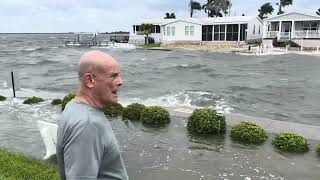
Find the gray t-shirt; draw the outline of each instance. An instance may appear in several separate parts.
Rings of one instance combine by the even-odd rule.
[[[62,114],[62,117],[58,124],[57,143],[57,158],[60,171],[61,179],[70,179],[74,180],[79,179],[96,179],[119,180],[128,180],[127,174],[120,152],[117,141],[115,137],[112,129],[108,120],[105,116],[102,110],[73,100],[68,103],[68,104]]]

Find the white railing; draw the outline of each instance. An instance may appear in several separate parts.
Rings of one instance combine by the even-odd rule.
[[[301,31],[286,32],[272,31],[267,31],[266,33],[266,37],[264,38],[276,38],[276,37],[280,39],[284,39],[299,38],[320,38],[320,30],[305,30]]]
[[[307,30],[303,31],[294,31],[293,36],[292,34],[292,38],[320,38],[320,31],[318,30]]]

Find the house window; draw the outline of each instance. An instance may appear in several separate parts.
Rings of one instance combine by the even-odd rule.
[[[256,28],[255,24],[254,26],[253,30],[253,34],[255,34]]]
[[[202,41],[212,41],[212,32],[213,26],[211,25],[203,25],[202,28]]]
[[[166,28],[164,26],[163,29],[164,36],[166,36]]]
[[[175,26],[172,26],[171,29],[171,35],[174,36],[175,36]]]
[[[261,34],[261,26],[259,25],[258,35],[259,34]]]
[[[167,36],[170,36],[171,33],[170,26],[167,26]]]
[[[185,36],[189,36],[189,26],[185,26]]]
[[[158,25],[156,25],[156,33],[161,33],[160,26]]]
[[[135,30],[135,25],[133,25],[133,33],[137,32]]]
[[[224,41],[225,39],[225,25],[215,25],[214,28],[214,40],[217,41]]]
[[[318,21],[311,21],[310,25],[310,27],[311,25],[310,30],[315,31],[318,29]]]
[[[194,26],[190,26],[190,36],[194,36]],[[211,32],[212,32],[212,31],[211,30]]]
[[[228,25],[227,26],[227,31],[226,40],[229,41],[238,41],[238,37],[239,25],[237,24],[230,24]]]

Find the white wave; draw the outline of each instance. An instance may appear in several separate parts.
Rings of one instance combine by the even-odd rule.
[[[104,47],[94,47],[92,48],[96,48],[111,49],[119,49],[132,50],[136,48],[134,44],[124,43],[113,43],[115,44]]]
[[[40,97],[44,99],[51,99],[62,98],[68,93],[59,93],[46,91],[36,90],[24,88],[20,88],[20,89],[16,91],[16,97],[19,98],[34,97],[32,96]],[[3,89],[0,89],[0,93],[2,96],[9,97],[13,97],[13,93],[12,88],[7,88]]]
[[[213,102],[215,103],[210,105],[210,101],[214,101],[209,97],[215,97],[215,95],[211,93],[207,92],[199,91],[180,91],[174,94],[168,94],[163,96],[145,99],[133,98],[135,99],[128,99],[123,102],[120,103],[125,106],[131,103],[141,103],[148,106],[156,106],[154,105],[161,106],[171,108],[184,107],[193,109],[202,108],[212,108],[216,110],[220,113],[230,113],[233,109],[232,107],[228,106],[224,99],[223,98],[219,98]],[[195,104],[196,101],[200,101],[205,102],[205,104],[209,104],[209,106],[207,105],[206,106],[196,105]]]

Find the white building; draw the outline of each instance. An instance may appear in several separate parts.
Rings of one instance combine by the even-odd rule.
[[[208,43],[231,42],[242,42],[261,41],[262,37],[262,28],[263,24],[261,19],[255,16],[236,16],[232,17],[204,18],[167,19],[153,20],[148,20],[142,21],[136,25],[133,25],[133,28],[130,34],[130,41],[133,42],[144,40],[144,35],[142,30],[140,24],[146,23],[153,24],[154,27],[150,36],[154,38],[156,42],[161,42],[166,44],[175,43],[198,43],[203,42]]]
[[[315,47],[320,46],[320,16],[315,16],[309,15],[293,12],[289,13],[286,13],[265,19],[264,24],[263,43],[269,46],[276,45],[280,43],[291,43],[295,44],[299,46],[310,47]]]

